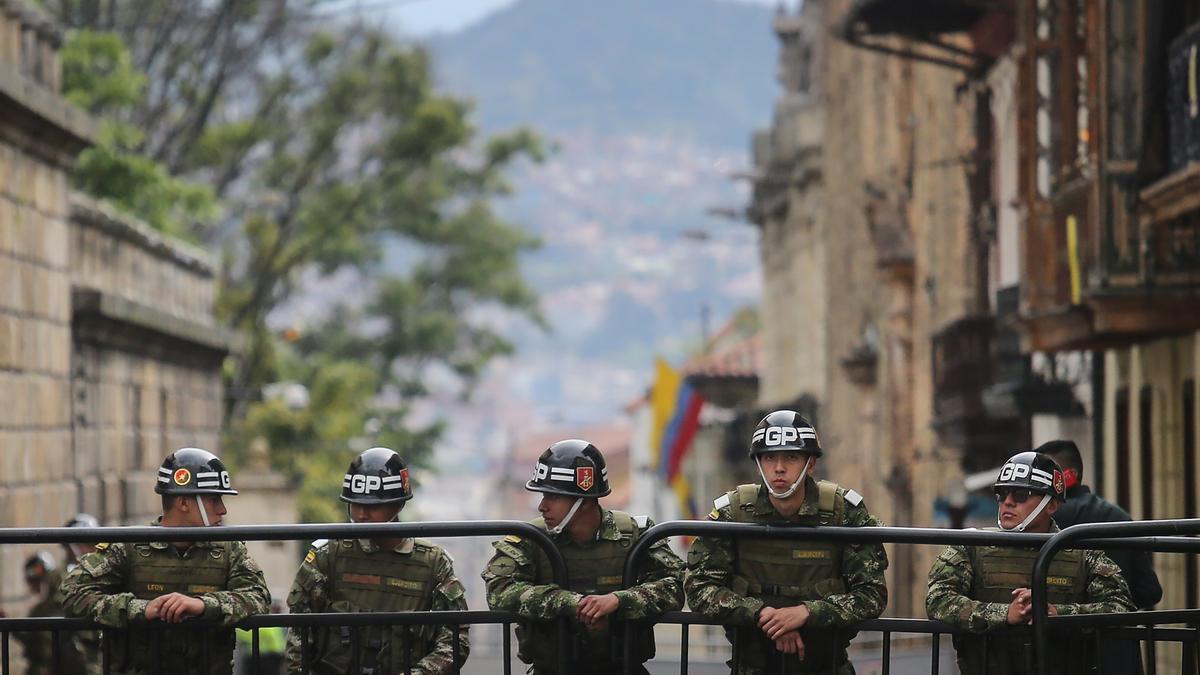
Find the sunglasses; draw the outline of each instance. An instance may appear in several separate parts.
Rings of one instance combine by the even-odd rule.
[[[1003,503],[1010,494],[1014,503],[1021,504],[1033,497],[1039,494],[1030,489],[1022,488],[995,488],[994,493],[996,502]]]

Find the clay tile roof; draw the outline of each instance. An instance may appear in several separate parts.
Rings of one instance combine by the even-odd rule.
[[[718,351],[694,357],[685,363],[682,370],[685,376],[723,377],[736,378],[756,378],[763,365],[762,340],[758,333],[732,343]]]

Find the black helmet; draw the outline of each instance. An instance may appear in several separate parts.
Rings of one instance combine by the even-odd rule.
[[[232,489],[229,473],[224,465],[216,455],[204,449],[191,447],[179,449],[165,458],[158,472],[155,492],[164,495],[238,495],[237,491]]]
[[[1065,501],[1065,486],[1064,475],[1059,465],[1048,455],[1031,451],[1027,451],[1012,456],[1003,466],[992,488],[1022,488],[1054,497],[1061,501]]]
[[[343,502],[369,505],[403,502],[412,498],[408,469],[399,454],[393,450],[385,447],[373,447],[363,452],[351,462],[344,478],[340,498]]]
[[[27,558],[24,564],[24,574],[26,581],[39,581],[45,578],[46,574],[54,569],[56,565],[52,556],[47,551],[39,551]]]
[[[100,527],[99,520],[90,514],[81,512],[76,514],[65,523],[64,527],[72,527],[95,528]]]
[[[556,442],[543,452],[536,465],[533,478],[526,482],[525,488],[530,491],[576,497],[600,498],[611,494],[604,457],[595,446],[585,440],[571,439]]]
[[[760,421],[753,434],[750,449],[750,456],[754,457],[760,454],[774,452],[800,452],[819,457],[823,454],[816,431],[810,422],[798,413],[790,410],[778,410],[768,414]]]

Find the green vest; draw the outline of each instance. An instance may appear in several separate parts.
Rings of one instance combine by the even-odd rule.
[[[831,541],[796,539],[735,539],[734,543],[735,561],[730,587],[738,594],[763,600],[767,607],[788,607],[846,592],[847,588],[841,575],[842,545]],[[737,647],[737,659],[742,668],[770,669],[776,673],[784,660],[787,672],[829,672],[835,663],[842,664],[845,660],[845,649],[855,634],[848,631],[840,632],[836,643],[829,632],[800,629],[807,649],[804,661],[777,651],[773,643],[756,627],[725,630]],[[845,520],[845,500],[838,498],[838,484],[827,481],[816,481],[818,492],[818,513],[814,516],[802,516],[797,526],[841,526]],[[769,521],[754,513],[762,487],[757,484],[745,484],[728,493],[730,514],[735,522],[760,523]],[[768,519],[779,517],[773,513]]]
[[[611,510],[620,537],[616,540],[602,539],[582,545],[572,542],[568,545],[558,547],[566,562],[569,582],[567,590],[586,595],[602,595],[622,589],[625,560],[640,533],[634,518],[626,512]],[[610,621],[608,629],[593,631],[580,627],[572,636],[570,663],[577,665],[587,664],[588,669],[599,670],[618,667],[622,657],[624,625]],[[537,668],[555,672],[557,668],[557,624],[553,623],[519,624],[516,629],[519,647],[519,656],[524,662],[534,664]],[[637,624],[634,629],[634,663],[642,663],[654,656],[653,627],[649,624]],[[552,583],[553,575],[548,558],[537,549],[537,583]],[[530,522],[543,531],[547,530],[542,518]]]
[[[404,554],[381,550],[366,552],[356,539],[329,542],[329,569],[327,585],[330,612],[387,612],[430,611],[436,583],[434,569],[440,550],[434,543],[414,539],[412,553]],[[407,658],[413,666],[432,651],[437,626],[398,626],[332,627],[316,630],[315,637],[318,657],[315,667],[319,673],[339,673],[384,672],[393,673],[402,672]]]
[[[114,661],[113,672],[135,672],[142,673],[165,672],[202,675],[231,673],[235,638],[233,628],[210,626],[201,628],[179,627],[154,622],[144,627],[122,631],[104,631],[112,634],[111,655]],[[229,545],[214,542],[211,547],[195,546],[189,549],[187,558],[181,558],[172,544],[160,549],[147,544],[128,544],[124,571],[125,589],[139,599],[150,600],[159,596],[175,592],[197,597],[210,592],[226,590],[230,571],[231,553]]]
[[[974,600],[1007,604],[1011,603],[1013,589],[1031,586],[1032,570],[1039,551],[1035,548],[985,546],[967,548],[973,571],[973,580],[970,597]],[[1086,601],[1087,568],[1083,551],[1067,550],[1057,554],[1051,563],[1047,577],[1047,597],[1051,604],[1078,603]],[[1034,671],[1032,637],[997,637],[986,638],[986,659],[988,673],[1030,673]],[[1070,647],[1062,647],[1064,636],[1057,636],[1051,642],[1061,647],[1048,654],[1051,673],[1086,673],[1089,646],[1076,640],[1070,640]],[[984,672],[985,636],[960,634],[954,640],[961,672],[965,675]]]

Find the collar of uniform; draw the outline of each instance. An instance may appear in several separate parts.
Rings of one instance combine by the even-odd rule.
[[[393,549],[393,552],[406,555],[411,554],[415,546],[415,540],[412,538],[405,538],[398,546]],[[358,543],[361,549],[367,553],[373,553],[382,549],[370,539],[357,539]]]
[[[796,515],[800,516],[815,515],[819,512],[819,489],[815,480],[810,475],[805,477],[804,484],[804,500]],[[754,508],[755,515],[779,515],[770,499],[769,492],[764,485],[759,485],[759,495]]]
[[[204,541],[191,542],[192,547],[205,548],[209,548],[213,546],[214,542]],[[166,549],[170,545],[166,542],[159,542],[149,542],[148,544],[151,548],[160,549]],[[150,524],[152,526],[162,526],[162,516],[160,515],[153,520]]]
[[[621,533],[615,522],[615,518],[610,510],[601,508],[602,517],[600,525],[597,531],[596,540],[610,540],[615,541],[621,539]]]

